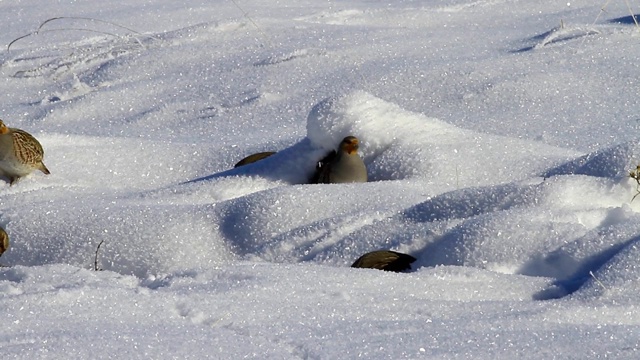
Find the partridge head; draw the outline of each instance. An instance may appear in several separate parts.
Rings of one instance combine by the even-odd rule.
[[[344,183],[367,182],[367,170],[365,164],[358,154],[359,144],[359,140],[354,136],[347,136],[341,142],[337,151],[332,151],[318,163],[315,174],[311,181],[313,183]]]
[[[21,178],[38,169],[45,174],[51,174],[43,162],[44,151],[37,139],[27,132],[20,129],[7,127],[1,119],[0,122],[0,176],[6,177],[12,185]]]

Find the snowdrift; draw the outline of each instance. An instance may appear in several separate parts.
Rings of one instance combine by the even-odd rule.
[[[625,263],[640,232],[638,203],[631,203],[635,185],[626,175],[640,155],[636,146],[625,144],[582,156],[573,152],[530,141],[476,133],[406,110],[360,91],[322,101],[310,110],[307,120],[307,137],[254,164],[197,177],[203,170],[185,159],[193,148],[171,143],[164,144],[163,166],[135,159],[143,149],[160,150],[154,143],[120,140],[108,149],[98,141],[84,141],[83,162],[98,164],[105,156],[111,159],[100,173],[83,172],[71,189],[58,178],[28,179],[22,184],[46,199],[21,205],[12,200],[11,192],[20,188],[6,188],[4,206],[13,205],[13,212],[2,211],[1,224],[12,234],[13,248],[2,260],[15,265],[36,265],[62,263],[91,268],[98,244],[104,242],[97,257],[100,268],[141,277],[192,268],[208,267],[239,259],[284,263],[313,262],[335,266],[347,266],[362,253],[381,248],[409,252],[418,257],[415,268],[444,265],[467,266],[500,272],[556,278],[556,289],[540,296],[556,297],[575,291],[601,267],[609,272]],[[371,181],[365,184],[323,185],[305,184],[319,159],[346,135],[356,135],[362,140],[361,153],[367,165]],[[67,162],[54,158],[65,146],[57,137],[44,138],[51,149],[53,166],[73,172],[78,160]],[[70,198],[61,194],[100,184],[102,193]],[[163,176],[175,162],[176,177]],[[150,177],[150,182],[135,181],[135,177]]]

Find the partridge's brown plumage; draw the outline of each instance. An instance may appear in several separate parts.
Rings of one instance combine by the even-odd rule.
[[[347,136],[342,141],[337,152],[333,151],[319,161],[316,167],[316,171],[310,182],[313,183],[344,183],[367,182],[367,170],[365,164],[358,154],[359,140],[353,136]]]
[[[275,154],[275,152],[269,151],[265,152],[262,152],[250,155],[244,158],[237,163],[235,164],[234,168],[253,163],[268,157],[274,154]]]
[[[40,143],[30,134],[20,129],[7,127],[1,119],[0,121],[0,175],[8,178],[11,185],[12,185],[21,178],[29,174],[35,170],[39,170],[46,174],[51,174],[43,162],[44,151]]]
[[[372,268],[387,271],[400,272],[412,269],[410,264],[417,260],[416,258],[410,255],[388,250],[378,250],[363,255],[354,262],[350,267],[359,268]]]
[[[8,235],[2,227],[0,227],[0,257],[9,247],[9,239]]]

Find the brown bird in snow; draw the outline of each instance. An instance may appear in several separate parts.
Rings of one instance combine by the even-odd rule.
[[[354,262],[350,267],[359,268],[369,268],[395,272],[401,272],[407,270],[411,270],[411,263],[415,262],[416,258],[410,255],[388,250],[379,250],[370,252],[363,255]]]
[[[2,227],[0,227],[0,257],[9,247],[9,239],[8,235]]]
[[[35,170],[39,170],[46,174],[51,174],[43,162],[44,151],[40,143],[30,134],[20,129],[7,127],[1,119],[0,122],[0,176],[4,176],[8,178],[11,185],[12,185],[21,178],[29,174]]]
[[[333,151],[319,161],[316,167],[316,171],[310,182],[313,183],[344,183],[367,182],[367,170],[365,164],[358,154],[359,140],[353,136],[347,136],[341,141],[338,151]]]

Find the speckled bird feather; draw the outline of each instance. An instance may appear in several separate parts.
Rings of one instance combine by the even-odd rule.
[[[16,158],[22,163],[30,165],[38,165],[43,159],[44,152],[40,143],[30,134],[22,130],[15,128],[10,128],[12,132],[13,144]]]

